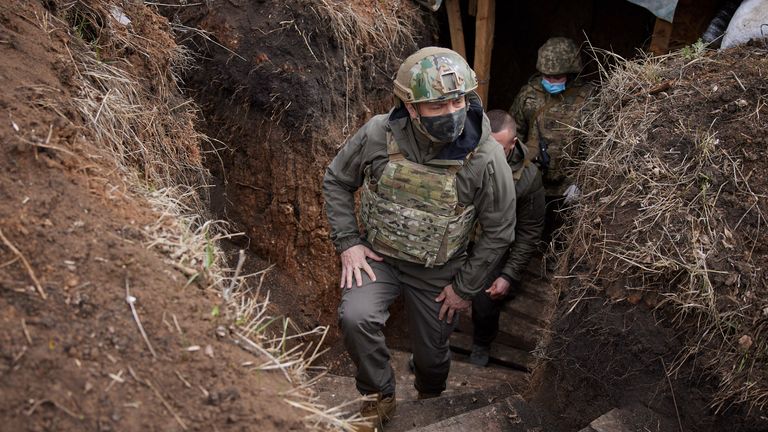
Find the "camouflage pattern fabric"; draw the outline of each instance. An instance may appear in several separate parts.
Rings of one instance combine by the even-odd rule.
[[[553,95],[546,92],[540,84],[541,76],[535,74],[516,96],[509,113],[515,118],[518,128],[518,137],[525,142],[534,159],[539,153],[539,129],[548,145],[548,151],[551,158],[550,165],[544,178],[548,195],[557,195],[563,181],[569,164],[566,160],[578,157],[580,145],[571,126],[576,125],[583,114],[583,110],[586,102],[593,92],[593,86],[576,80],[570,81],[564,93]]]
[[[565,37],[554,37],[549,39],[539,48],[538,53],[536,68],[541,74],[548,75],[555,75],[576,74],[580,72],[582,67],[579,48],[573,40]]]
[[[366,172],[361,198],[360,215],[367,232],[367,239],[378,253],[431,267],[444,264],[458,251],[465,247],[475,221],[475,206],[464,207],[459,203],[456,185],[456,174],[461,165],[457,165],[455,161],[431,161],[429,165],[422,165],[403,158],[397,151],[397,147],[392,138],[388,137],[389,160],[377,182],[371,179],[370,172]],[[443,166],[437,165],[444,162]]]
[[[546,103],[535,114],[528,135],[527,145],[530,151],[537,153],[542,140],[546,145],[550,158],[549,165],[543,177],[548,195],[561,195],[566,185],[567,170],[572,167],[573,161],[578,160],[581,152],[581,141],[573,127],[577,125],[583,110],[584,105],[592,90],[592,85],[581,85],[567,88],[565,92],[557,95],[552,95]]]
[[[459,54],[446,48],[428,47],[420,50],[407,58],[401,66],[394,82],[394,94],[404,102],[415,103],[430,101],[448,100],[462,96],[477,88],[477,79],[474,72]]]
[[[541,85],[541,75],[534,75],[520,90],[516,96],[509,110],[510,115],[514,116],[517,126],[517,135],[520,140],[524,142],[528,142],[528,134],[534,116],[547,102],[555,96],[546,92]]]

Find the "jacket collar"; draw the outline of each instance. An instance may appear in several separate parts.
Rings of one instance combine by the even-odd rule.
[[[515,172],[524,167],[526,158],[528,153],[527,147],[518,140],[512,150],[509,154],[506,159],[509,165],[513,172]]]

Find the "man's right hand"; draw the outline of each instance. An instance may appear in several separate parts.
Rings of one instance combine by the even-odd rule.
[[[368,263],[366,258],[370,258],[376,261],[382,261],[383,258],[364,245],[358,244],[343,251],[340,256],[342,267],[341,282],[340,284],[341,288],[353,288],[352,279],[354,278],[358,287],[362,286],[362,280],[361,269],[367,273],[371,281],[376,281],[375,273]]]

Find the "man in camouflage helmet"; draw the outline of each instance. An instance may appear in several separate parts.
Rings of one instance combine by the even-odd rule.
[[[554,37],[547,40],[539,49],[536,67],[539,73],[533,76],[521,89],[516,96],[510,111],[517,123],[518,137],[526,143],[542,170],[547,195],[551,197],[561,197],[565,195],[570,199],[579,192],[566,177],[566,171],[571,160],[578,157],[580,149],[573,128],[577,123],[583,107],[593,90],[592,86],[577,79],[577,74],[583,69],[579,48],[573,40],[563,37]]]
[[[489,124],[475,90],[477,86],[476,76],[464,59],[452,50],[429,47],[417,51],[400,66],[394,85],[397,104],[389,113],[373,117],[345,144],[326,171],[323,187],[332,240],[341,256],[341,302],[339,308],[339,321],[345,345],[357,368],[356,389],[375,400],[362,405],[361,414],[381,424],[393,415],[395,408],[395,380],[382,330],[389,316],[388,308],[400,294],[404,295],[415,364],[415,385],[420,398],[435,397],[445,389],[450,363],[449,338],[460,312],[468,308],[472,297],[482,290],[487,268],[495,266],[514,238],[515,193],[511,172],[501,147],[491,138]],[[478,220],[484,228],[471,252],[467,251],[468,235]],[[361,236],[356,217],[354,193],[359,189],[361,201],[358,216],[365,229]]]

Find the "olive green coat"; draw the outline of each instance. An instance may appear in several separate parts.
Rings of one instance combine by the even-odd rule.
[[[500,272],[515,281],[521,281],[523,273],[536,250],[544,230],[546,206],[545,199],[545,193],[541,173],[536,165],[526,161],[526,150],[524,145],[518,143],[507,158],[508,162],[514,173],[516,196],[516,217],[515,240],[510,247],[508,257]]]
[[[489,120],[483,114],[481,138],[473,156],[468,160],[456,176],[459,201],[466,205],[473,204],[476,209],[478,220],[483,225],[483,232],[469,253],[456,256],[442,267],[456,266],[457,260],[463,261],[451,282],[456,293],[463,298],[469,299],[481,290],[488,270],[496,266],[514,238],[515,218],[515,189],[510,169],[501,146],[491,137]],[[388,114],[373,117],[347,142],[328,167],[323,180],[323,191],[326,203],[326,210],[331,230],[331,238],[339,252],[362,242],[355,212],[354,194],[363,184],[365,167],[371,166],[372,177],[378,178],[388,160],[386,144],[387,129],[391,131],[405,157],[415,163],[426,163],[437,156],[441,148],[434,145],[413,127],[409,118],[390,118],[393,111]],[[441,268],[423,269],[424,278],[428,279]]]

